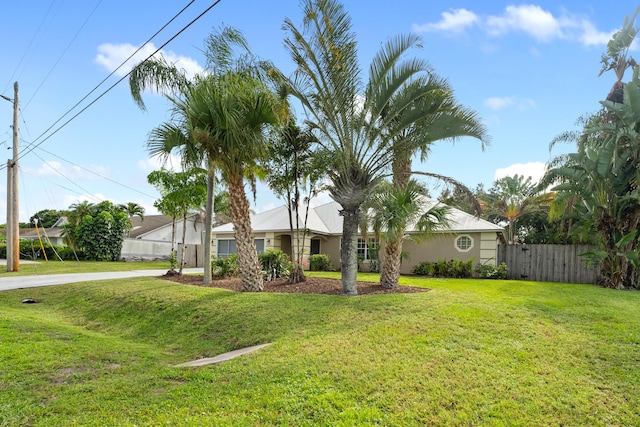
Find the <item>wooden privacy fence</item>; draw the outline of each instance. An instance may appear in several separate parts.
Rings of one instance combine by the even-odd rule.
[[[599,268],[594,266],[585,267],[585,258],[579,255],[592,250],[596,247],[589,245],[567,245],[535,244],[529,245],[498,245],[498,263],[505,262],[507,266],[507,279],[555,282],[596,284],[600,277]]]

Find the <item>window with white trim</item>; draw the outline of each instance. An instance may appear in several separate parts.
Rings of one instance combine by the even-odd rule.
[[[357,254],[358,258],[365,260],[377,259],[378,251],[378,240],[375,238],[369,238],[367,242],[362,238],[358,238],[357,245]]]
[[[468,235],[459,235],[455,240],[455,246],[458,251],[462,252],[466,252],[470,251],[473,247],[473,239]]]
[[[228,256],[233,254],[237,254],[237,248],[235,239],[217,239],[216,252],[216,256],[220,258],[228,257]],[[254,241],[258,253],[264,252],[265,248],[265,238],[256,238]]]

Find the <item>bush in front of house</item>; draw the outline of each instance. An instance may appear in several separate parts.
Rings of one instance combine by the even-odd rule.
[[[287,254],[280,250],[272,249],[268,249],[258,255],[266,280],[269,281],[282,277],[288,276],[291,270],[291,263]]]
[[[212,268],[212,275],[222,278],[227,277],[234,277],[239,275],[239,268],[237,260],[237,254],[233,254],[226,257],[214,257],[211,262]]]
[[[314,254],[309,257],[309,267],[311,271],[334,271],[334,268],[331,262],[329,255],[325,254]]]
[[[468,278],[472,277],[473,269],[473,259],[466,261],[464,261],[453,259],[448,260],[443,259],[433,262],[429,262],[427,261],[420,263],[413,267],[412,272],[413,274],[437,277],[454,278]]]
[[[433,263],[428,261],[424,261],[412,267],[412,274],[416,275],[425,276],[429,276],[433,275]]]
[[[478,277],[485,279],[506,279],[507,275],[507,266],[505,262],[503,262],[498,266],[486,264],[479,264],[475,267],[474,271]]]
[[[84,260],[85,258],[84,252],[81,250],[74,249],[64,245],[53,245],[43,242],[44,250],[45,251],[47,260],[58,260],[69,261]],[[20,259],[37,260],[45,260],[45,257],[40,246],[40,243],[36,240],[21,239],[19,243],[20,249]],[[6,243],[2,243],[0,246],[0,258],[6,259]]]

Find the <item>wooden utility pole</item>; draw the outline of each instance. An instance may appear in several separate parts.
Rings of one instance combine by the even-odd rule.
[[[18,158],[19,150],[18,127],[18,111],[19,107],[18,100],[18,82],[14,82],[14,98],[12,100],[3,96],[3,98],[13,102],[13,160],[9,160],[7,166],[8,171],[7,190],[7,272],[19,271],[20,267],[19,228],[19,201],[18,178]]]

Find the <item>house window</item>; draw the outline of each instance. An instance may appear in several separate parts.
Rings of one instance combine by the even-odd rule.
[[[315,238],[310,240],[310,254],[313,255],[320,254],[320,239],[315,239]]]
[[[235,239],[217,239],[217,256],[222,258],[237,253],[237,248]],[[264,252],[265,248],[265,238],[260,238],[254,240],[258,254]]]
[[[458,251],[463,252],[467,252],[471,250],[473,246],[473,240],[470,236],[466,235],[461,235],[456,238],[455,242],[455,246]]]
[[[362,238],[358,238],[357,247],[357,257],[364,260],[377,259],[378,245],[378,241],[374,238],[369,238],[367,242]]]

